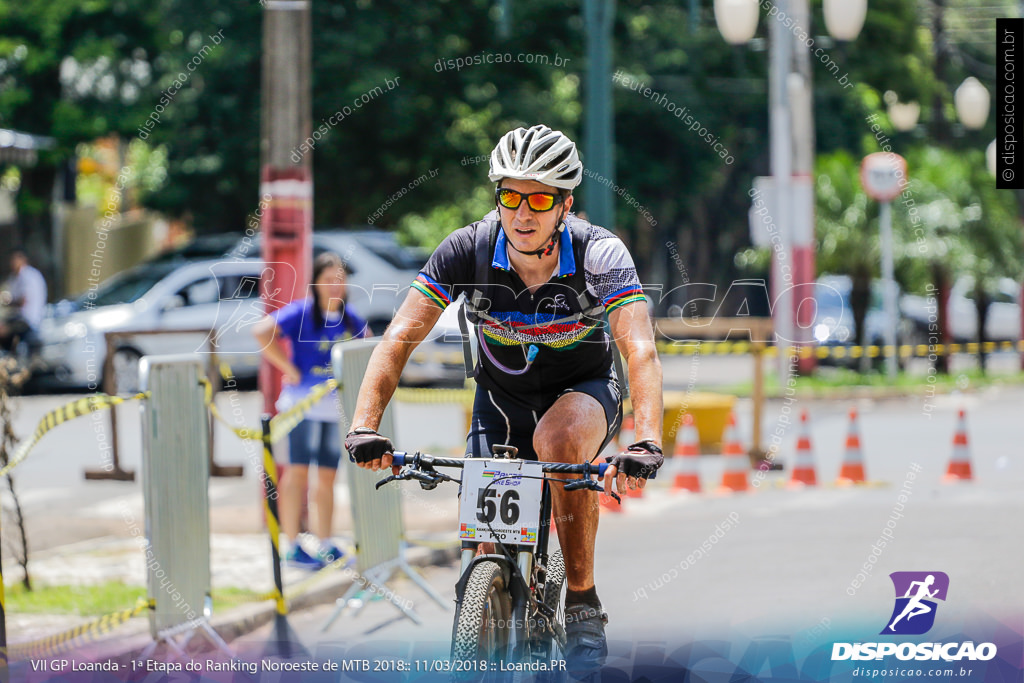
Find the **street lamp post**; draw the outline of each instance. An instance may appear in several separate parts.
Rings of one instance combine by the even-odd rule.
[[[584,159],[588,169],[606,180],[603,184],[592,178],[584,178],[584,193],[589,221],[614,231],[614,199],[611,186],[614,182],[615,174],[611,69],[611,36],[615,10],[615,0],[584,0],[584,17],[586,29],[586,47],[588,62],[585,88],[587,108],[584,132]]]
[[[802,306],[797,296],[815,281],[813,165],[815,145],[813,135],[814,126],[809,43],[797,35],[810,36],[810,17],[808,0],[777,0],[769,29],[770,39],[769,97],[771,148],[772,200],[775,221],[783,247],[781,251],[772,251],[773,318],[781,358],[786,358],[789,343],[809,343],[812,307]],[[737,44],[749,41],[756,31],[756,20],[751,22],[750,17],[759,13],[759,0],[715,0],[715,16],[720,31],[726,41]],[[858,35],[866,15],[867,0],[825,0],[827,29],[839,40],[852,40]],[[784,282],[782,275],[788,269],[793,275],[792,287]],[[801,370],[813,369],[813,358],[801,362]],[[784,360],[780,370],[785,374],[788,370]]]

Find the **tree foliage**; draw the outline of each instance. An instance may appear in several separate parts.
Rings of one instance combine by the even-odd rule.
[[[314,153],[316,225],[356,225],[423,174],[437,175],[411,189],[380,218],[381,227],[401,230],[408,240],[432,246],[450,231],[483,214],[491,204],[484,159],[500,134],[515,126],[544,122],[583,141],[586,49],[581,3],[564,0],[513,0],[508,38],[500,32],[494,0],[440,0],[430,3],[369,0],[342,2],[313,1],[313,127],[389,80],[401,83],[367,100],[316,142]],[[21,200],[28,213],[44,217],[55,169],[83,143],[114,133],[126,141],[138,138],[167,158],[163,185],[139,184],[137,195],[144,204],[172,215],[191,217],[197,232],[241,231],[258,202],[261,32],[263,6],[239,0],[0,0],[0,125],[57,137],[59,148],[25,179]],[[621,198],[616,205],[617,231],[630,243],[645,282],[663,281],[668,288],[687,280],[725,283],[735,275],[734,255],[748,246],[747,191],[754,176],[768,174],[767,51],[728,46],[718,34],[709,2],[703,2],[696,23],[676,0],[618,0],[613,33],[613,68],[665,97],[655,100],[620,82],[614,86],[616,184],[653,214],[655,226]],[[821,263],[837,273],[866,268],[874,253],[869,218],[875,215],[851,179],[861,154],[878,149],[864,117],[883,112],[882,93],[892,89],[905,101],[938,97],[949,106],[952,84],[935,79],[928,19],[916,2],[872,0],[864,32],[849,46],[819,40],[824,31],[820,3],[813,3],[812,31],[840,72],[812,57],[817,148],[821,151],[817,184]],[[984,254],[1008,248],[1005,232],[991,233],[987,221],[966,221],[962,236]],[[203,59],[169,101],[161,103],[192,59],[202,52]],[[977,54],[949,61],[950,80],[961,77]],[[664,245],[675,242],[686,267],[677,270]],[[711,134],[704,140],[678,113],[683,110]],[[546,55],[548,63],[516,61],[519,54]],[[766,38],[772,18],[762,15],[759,37]],[[725,163],[712,145],[727,149],[733,163]],[[972,186],[985,180],[976,174],[962,178]],[[836,79],[844,72],[854,87],[846,88]],[[576,207],[586,210],[586,185]],[[980,206],[1003,206],[982,196]],[[206,53],[216,33],[223,39]],[[956,201],[971,197],[957,189]],[[146,129],[156,111],[160,121]]]

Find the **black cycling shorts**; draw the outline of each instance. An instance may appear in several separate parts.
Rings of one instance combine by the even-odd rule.
[[[618,380],[610,375],[579,382],[542,401],[540,409],[532,409],[503,396],[501,392],[485,388],[478,384],[475,395],[470,433],[467,438],[466,457],[486,457],[491,455],[491,447],[495,444],[509,444],[518,448],[518,457],[527,460],[538,460],[532,442],[535,429],[541,417],[562,395],[572,392],[582,392],[595,398],[601,405],[605,413],[607,429],[605,437],[598,451],[592,455],[591,459],[601,453],[617,434],[622,418],[622,403]]]

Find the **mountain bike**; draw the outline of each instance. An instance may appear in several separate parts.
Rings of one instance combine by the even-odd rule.
[[[564,659],[565,635],[563,596],[565,588],[565,567],[560,548],[549,555],[548,548],[552,519],[550,485],[562,485],[565,490],[605,490],[591,475],[603,476],[608,464],[543,463],[515,458],[519,449],[508,445],[493,445],[491,458],[447,458],[418,453],[395,452],[393,464],[404,469],[376,483],[378,488],[393,481],[417,480],[424,490],[432,490],[443,481],[460,483],[459,527],[462,544],[460,577],[456,585],[456,609],[453,627],[450,666],[454,679],[475,678],[502,671],[501,662],[547,662],[551,668]],[[437,467],[462,468],[461,480],[438,471]],[[476,554],[480,543],[494,543],[498,553]],[[579,474],[579,479],[557,479],[543,476],[550,473]]]

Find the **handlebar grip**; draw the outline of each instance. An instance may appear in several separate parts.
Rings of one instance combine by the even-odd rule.
[[[405,465],[406,456],[408,455],[407,452],[396,451],[392,454],[393,456],[393,466],[398,466],[400,467]]]
[[[604,477],[605,473],[607,469],[610,465],[610,463],[600,463],[598,467],[598,477]],[[657,470],[654,470],[646,479],[655,479],[657,475]]]

